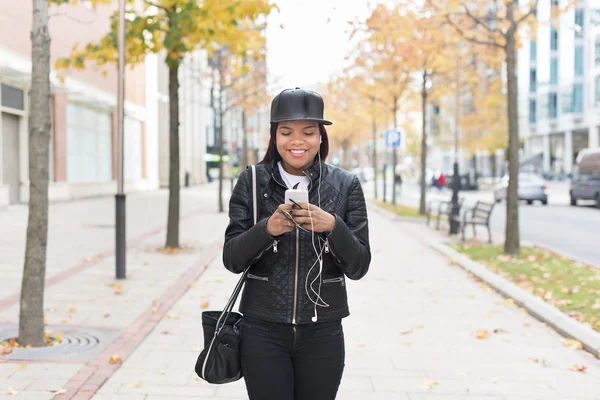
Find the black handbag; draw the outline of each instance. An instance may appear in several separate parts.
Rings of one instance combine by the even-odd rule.
[[[240,313],[232,311],[244,284],[249,267],[246,267],[223,311],[202,311],[202,325],[204,337],[204,347],[197,360],[195,367],[195,372],[201,379],[214,384],[222,384],[236,381],[243,377],[241,365],[241,338],[240,325],[243,317]],[[253,194],[253,210],[254,224],[256,224],[258,216],[257,207],[258,202],[255,165],[252,169]]]

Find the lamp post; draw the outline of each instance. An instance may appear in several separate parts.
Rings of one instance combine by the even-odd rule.
[[[458,202],[458,196],[460,188],[460,181],[458,161],[459,122],[459,78],[460,54],[457,54],[456,63],[456,80],[455,107],[456,105],[455,114],[455,121],[454,132],[455,136],[454,157],[452,187],[451,210],[450,227],[450,234],[457,234],[459,229],[459,224],[458,220],[460,212],[460,208]]]
[[[124,84],[125,50],[125,0],[119,0],[118,52],[118,84],[117,107],[117,124],[118,128],[117,137],[117,194],[115,195],[116,207],[116,221],[115,225],[116,235],[116,279],[126,279],[126,195],[124,192]]]

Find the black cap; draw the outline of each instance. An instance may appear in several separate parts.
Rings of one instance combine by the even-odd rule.
[[[330,125],[333,123],[323,119],[324,105],[322,97],[317,93],[313,91],[297,88],[293,89],[285,89],[272,100],[271,107],[271,123],[276,123],[284,121],[299,120],[307,120],[319,122],[325,125]]]

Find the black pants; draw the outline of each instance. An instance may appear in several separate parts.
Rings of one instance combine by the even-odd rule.
[[[272,323],[244,317],[242,324],[242,368],[250,400],[334,400],[342,377],[345,355],[343,331],[341,321],[299,325],[294,329],[293,325]]]

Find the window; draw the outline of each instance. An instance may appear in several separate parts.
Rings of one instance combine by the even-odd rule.
[[[584,65],[584,61],[583,46],[576,46],[575,48],[574,63],[574,68],[575,76],[583,76]]]
[[[142,179],[142,124],[137,120],[127,117],[125,117],[124,128],[124,145],[125,149],[124,162],[124,176],[126,180],[134,181]]]
[[[557,94],[558,93],[554,92],[553,93],[549,93],[548,98],[548,117],[551,119],[556,119],[557,117],[557,106],[558,108],[557,99]]]
[[[1,94],[1,106],[7,107],[19,110],[24,110],[24,91],[4,84],[2,84],[0,88]]]
[[[553,58],[551,59],[550,72],[550,84],[557,84],[558,82],[558,62],[557,58]]]
[[[600,65],[600,34],[597,34],[595,40],[595,65],[598,66]]]
[[[580,8],[576,8],[578,9],[575,9],[575,32],[575,37],[578,38],[582,38],[584,35],[584,9]]]
[[[558,50],[558,30],[552,26],[551,29],[551,50]]]
[[[535,124],[537,119],[536,112],[536,102],[534,99],[530,99],[529,102],[529,123],[531,124]]]
[[[533,69],[530,69],[530,80],[529,91],[533,93],[536,92],[537,76],[537,72],[535,68],[531,68]]]
[[[583,85],[581,84],[574,84],[573,89],[572,108],[572,112],[577,113],[582,113],[583,111]]]
[[[110,114],[101,112],[85,107],[69,103],[67,107],[67,178],[69,182],[105,182],[112,180],[112,127]]]
[[[595,80],[595,103],[596,105],[600,105],[600,75],[596,75]]]
[[[530,44],[530,60],[531,62],[535,62],[537,58],[537,42],[533,41]]]

